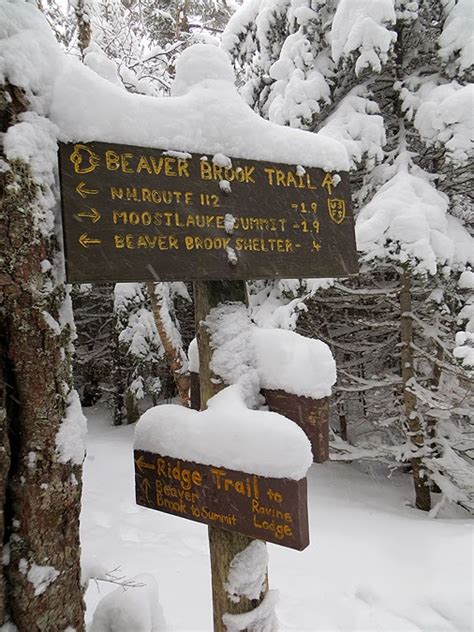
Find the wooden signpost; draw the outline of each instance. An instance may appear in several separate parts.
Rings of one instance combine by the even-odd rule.
[[[208,399],[225,386],[212,375],[210,361],[212,352],[205,320],[212,309],[223,302],[246,302],[245,279],[312,277],[345,277],[358,272],[348,173],[335,174],[302,166],[186,153],[97,142],[59,145],[59,156],[62,212],[67,281],[76,282],[194,281],[195,316],[200,362],[200,407],[206,407]],[[209,525],[214,632],[224,632],[223,615],[245,613],[256,608],[266,595],[267,581],[258,600],[242,596],[238,602],[228,596],[226,584],[232,560],[256,538],[300,550],[309,545],[307,514],[306,478],[300,481],[270,478],[185,461],[143,451],[135,451],[136,494],[138,504]],[[317,418],[308,420],[314,427],[321,423]],[[318,447],[323,461],[325,444]]]
[[[299,481],[265,477],[230,470],[226,468],[202,465],[135,449],[135,466],[136,498],[139,505],[255,538],[302,551],[309,545],[307,506],[307,489],[306,478]]]
[[[95,142],[86,144],[61,144],[59,152],[67,278],[69,282],[209,280],[348,276],[357,272],[357,264],[348,173],[331,174],[319,169],[249,160],[216,158],[138,147]]]

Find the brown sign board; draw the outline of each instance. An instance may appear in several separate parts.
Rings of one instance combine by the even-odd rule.
[[[264,477],[223,468],[190,462],[145,451],[134,450],[135,468],[136,500],[138,505],[248,536],[302,551],[309,545],[309,535],[307,505],[307,479],[295,480]]]
[[[59,161],[67,278],[69,282],[208,280],[227,280],[273,278],[344,277],[358,272],[348,173],[332,174],[320,169],[234,158],[216,157],[97,142],[59,145]]]
[[[262,389],[262,393],[270,411],[276,412],[292,420],[304,431],[311,443],[314,463],[323,463],[329,459],[329,397],[315,399],[290,393],[280,389]]]

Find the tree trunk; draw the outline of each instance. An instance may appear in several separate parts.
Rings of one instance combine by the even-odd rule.
[[[165,307],[156,294],[155,282],[147,282],[147,289],[149,294],[155,322],[160,338],[164,348],[169,367],[174,379],[182,405],[189,407],[189,398],[190,380],[189,371],[184,370],[183,359],[184,351],[174,345],[168,334],[166,326],[163,320],[162,311]]]
[[[343,399],[342,394],[339,393],[336,398],[336,409],[339,421],[340,434],[342,441],[348,442],[347,421],[345,406],[345,403]]]
[[[111,400],[113,423],[114,426],[119,426],[124,423],[125,407],[125,400],[124,396],[127,386],[122,365],[123,359],[120,349],[120,344],[116,328],[115,326],[112,338],[113,350],[113,361],[111,375],[112,393]]]
[[[68,298],[64,284],[55,284],[57,271],[52,267],[48,273],[45,263],[59,260],[55,236],[37,230],[35,217],[43,211],[42,200],[48,197],[33,178],[27,163],[18,160],[8,162],[9,169],[0,173],[0,233],[5,239],[2,249],[5,255],[0,273],[0,345],[0,367],[8,389],[0,398],[3,446],[0,466],[2,496],[4,576],[0,615],[15,624],[20,632],[63,632],[67,629],[84,630],[84,608],[80,578],[79,519],[81,492],[81,459],[80,436],[76,437],[79,456],[69,460],[66,454],[57,452],[58,433],[74,399],[78,406],[77,394],[72,390],[70,361],[72,330],[71,323],[64,322]],[[17,88],[0,85],[0,131],[5,132],[16,122],[18,114],[27,109],[26,98]],[[78,408],[75,419],[80,423]],[[67,420],[74,426],[73,417]]]
[[[140,413],[137,400],[133,392],[127,390],[125,394],[125,406],[126,412],[127,424],[132,424],[138,421]]]
[[[91,25],[90,21],[91,17],[89,13],[92,4],[86,0],[77,0],[75,7],[75,12],[77,21],[78,29],[77,41],[79,50],[80,50],[82,58],[84,58],[84,52],[91,42]]]
[[[432,390],[438,391],[440,386],[442,375],[442,363],[444,359],[444,348],[436,341],[436,360],[434,364],[432,376],[430,381]],[[435,458],[441,458],[441,448],[440,444],[436,442],[437,424],[437,417],[428,415],[427,420],[427,434],[432,452],[432,456]],[[430,480],[430,488],[433,493],[443,493],[436,481]]]
[[[245,597],[241,597],[240,601],[236,603],[230,600],[225,587],[228,576],[230,564],[235,555],[247,548],[254,540],[248,537],[213,527],[209,527],[209,539],[211,562],[214,624],[214,632],[227,632],[222,618],[225,613],[238,614],[251,611],[262,602],[268,588],[268,579],[263,591],[258,600],[250,600]],[[195,317],[200,363],[200,385],[201,409],[206,408],[207,401],[226,386],[211,373],[210,364],[212,353],[208,331],[203,322],[211,310],[226,301],[247,303],[245,283],[240,281],[234,282],[214,282],[194,282]]]
[[[412,298],[411,294],[412,282],[411,272],[406,269],[402,272],[401,279],[400,306],[401,312],[401,323],[400,327],[401,337],[401,366],[403,389],[403,399],[405,422],[409,439],[413,445],[413,451],[415,455],[411,460],[415,492],[415,504],[418,509],[429,511],[431,507],[430,491],[426,468],[423,463],[423,457],[418,454],[425,445],[425,433],[423,424],[417,411],[417,400],[413,390],[415,379],[413,348]]]
[[[5,515],[6,489],[10,464],[10,448],[8,439],[7,420],[7,391],[9,380],[7,373],[6,342],[5,333],[1,327],[0,332],[0,442],[1,440],[0,459],[0,536],[2,545],[6,541],[5,524]],[[8,619],[6,588],[3,571],[0,576],[0,626]],[[0,292],[0,328],[2,325],[5,317],[3,296]]]

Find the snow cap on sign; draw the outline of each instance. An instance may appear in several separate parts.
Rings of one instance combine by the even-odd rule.
[[[261,476],[299,480],[305,476],[313,460],[310,443],[304,432],[294,422],[279,414],[266,411],[249,409],[244,401],[240,385],[236,384],[226,388],[208,401],[208,408],[203,411],[195,411],[179,405],[161,405],[147,410],[141,417],[135,429],[134,448],[198,463],[231,469]]]
[[[282,329],[251,327],[251,338],[255,353],[255,365],[259,378],[261,388],[275,390],[280,389],[298,396],[320,399],[331,395],[332,387],[336,381],[336,364],[331,351],[327,344],[322,341],[301,336],[295,332]],[[191,342],[188,350],[189,358],[189,368],[191,372],[199,373],[199,353],[196,337]]]
[[[0,79],[22,87],[37,113],[46,118],[55,131],[54,138],[66,142],[83,142],[98,141],[212,155],[221,154],[237,158],[279,162],[294,166],[301,165],[333,171],[347,170],[349,166],[347,151],[341,142],[318,133],[312,133],[275,124],[263,119],[246,104],[236,90],[233,70],[225,53],[216,46],[202,44],[189,47],[177,62],[177,73],[171,97],[155,97],[129,93],[116,83],[117,75],[101,62],[98,55],[92,56],[94,70],[62,51],[44,17],[32,3],[7,3],[0,4],[0,24],[5,26],[0,33]],[[10,142],[7,158],[15,159],[18,144]]]
[[[331,388],[336,380],[336,364],[330,349],[324,342],[299,335],[295,332],[279,329],[271,329],[253,328],[253,337],[257,366],[262,388],[269,389],[280,389],[296,395],[320,399],[331,395]]]

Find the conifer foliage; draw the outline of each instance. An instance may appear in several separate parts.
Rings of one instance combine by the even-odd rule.
[[[40,7],[48,20],[60,43],[70,52],[81,56],[85,64],[105,78],[133,92],[155,95],[168,94],[174,74],[174,66],[178,55],[189,45],[199,42],[216,42],[231,13],[231,3],[227,0],[77,0],[68,4],[68,14],[64,14],[56,0],[40,2]]]
[[[268,313],[261,303],[281,301],[272,324],[296,324],[305,334],[321,337],[331,345],[338,360],[339,377],[334,412],[334,458],[369,458],[410,465],[414,477],[416,506],[427,511],[431,506],[430,491],[441,492],[435,509],[449,499],[471,509],[474,505],[472,455],[468,448],[469,394],[474,363],[473,274],[474,254],[472,214],[468,211],[474,193],[469,175],[472,169],[471,105],[473,96],[471,6],[470,0],[278,0],[248,0],[229,22],[222,44],[233,58],[245,100],[262,115],[275,122],[324,134],[345,144],[351,161],[356,227],[361,273],[357,280],[317,282],[308,281],[254,285],[255,315]]]

